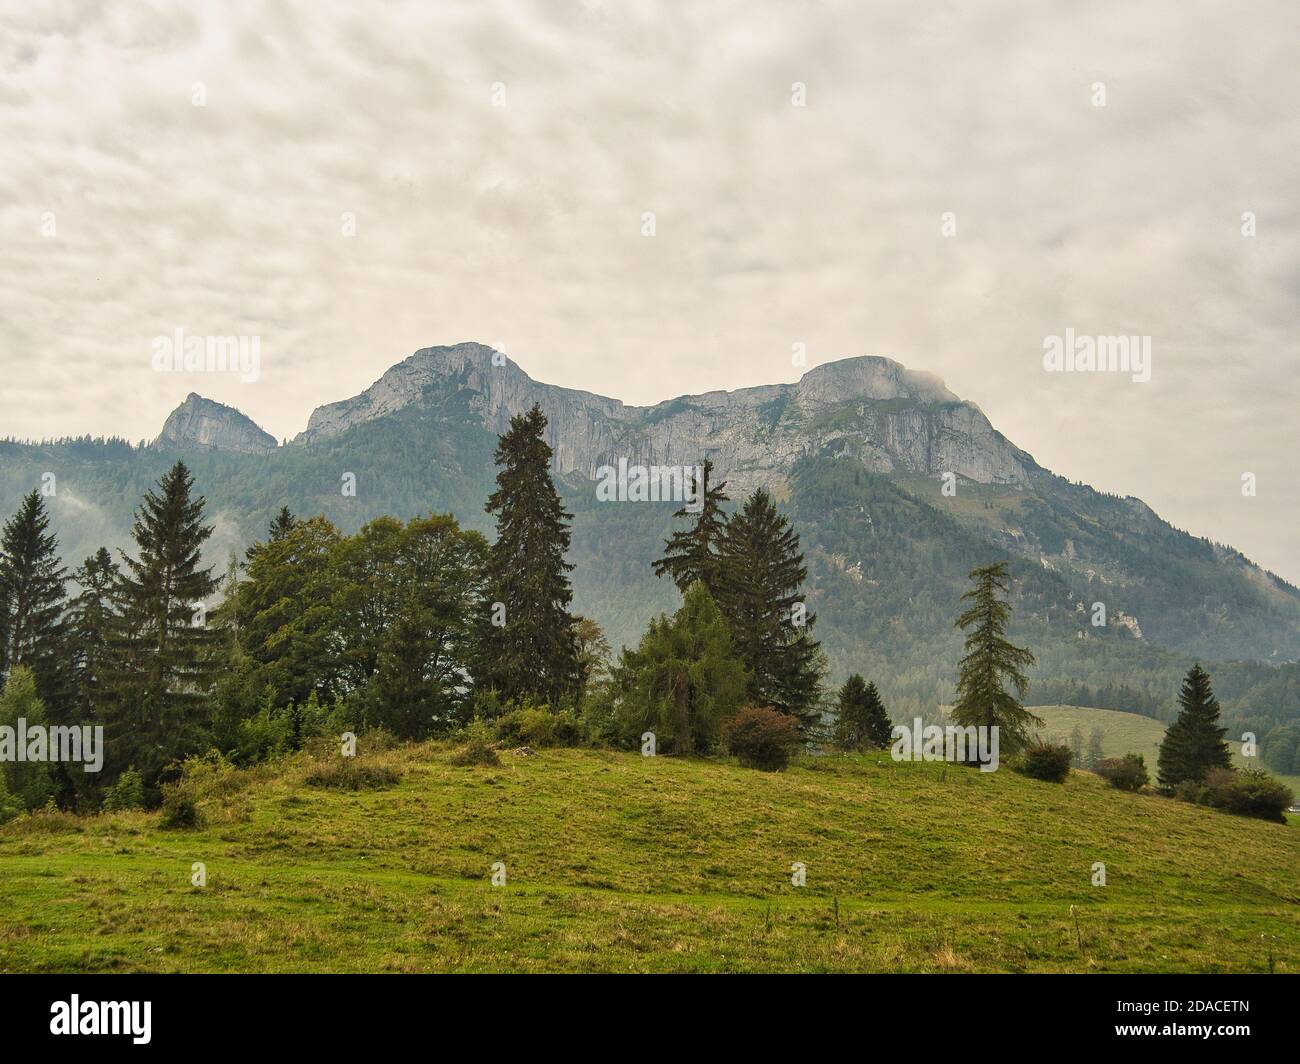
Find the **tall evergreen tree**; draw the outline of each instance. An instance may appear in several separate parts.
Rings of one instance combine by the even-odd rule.
[[[281,540],[292,531],[298,522],[286,505],[281,507],[280,511],[272,521],[268,529],[269,539],[273,542]]]
[[[957,618],[956,627],[970,629],[965,638],[965,655],[960,661],[956,701],[949,715],[960,726],[998,727],[1000,752],[1013,753],[1028,743],[1030,725],[1042,726],[1043,720],[1024,708],[1020,700],[1028,690],[1028,680],[1024,670],[1034,663],[1034,655],[1027,649],[1014,646],[1004,637],[1012,610],[1010,605],[998,595],[1009,592],[1009,579],[1006,562],[976,568],[969,575],[975,586],[961,597],[972,604]],[[1005,687],[1009,681],[1014,694]]]
[[[808,573],[799,548],[799,539],[766,491],[758,489],[728,521],[721,547],[722,595],[720,605],[732,633],[734,646],[749,674],[748,696],[757,705],[770,706],[810,721],[820,695],[824,660],[818,643],[810,637],[816,615],[806,611],[801,586]]]
[[[536,403],[528,413],[513,416],[508,431],[500,437],[494,460],[498,463],[497,487],[484,508],[496,517],[497,537],[490,551],[487,569],[487,615],[484,619],[478,666],[480,685],[493,687],[506,699],[534,696],[554,702],[578,692],[582,677],[575,634],[575,620],[569,609],[573,593],[568,574],[573,567],[564,560],[570,545],[570,514],[565,512],[551,477],[552,450],[545,440],[546,418]]]
[[[1179,696],[1180,714],[1166,731],[1158,753],[1158,780],[1162,787],[1171,788],[1183,782],[1202,780],[1210,769],[1231,767],[1230,749],[1225,741],[1226,729],[1219,726],[1220,706],[1213,693],[1209,676],[1197,662],[1189,672],[1183,682]]]
[[[68,616],[68,633],[75,679],[76,703],[81,714],[88,717],[95,715],[99,692],[108,655],[111,631],[116,612],[114,597],[121,572],[106,547],[102,547],[74,572],[73,578],[81,590],[70,605]]]
[[[108,757],[117,771],[134,764],[151,788],[169,762],[199,748],[206,727],[205,696],[214,678],[216,659],[208,647],[220,635],[195,613],[214,604],[208,601],[218,586],[211,567],[201,568],[201,550],[214,529],[203,524],[204,498],[192,498],[193,477],[179,460],[144,497],[131,530],[139,557],[133,558],[124,553],[116,593],[120,612],[114,621],[103,703]]]
[[[837,717],[834,732],[834,743],[843,750],[860,750],[866,748],[888,748],[892,739],[892,723],[874,683],[867,684],[860,674],[854,673],[839,690],[837,701]]]
[[[35,675],[38,694],[47,706],[54,707],[67,701],[68,691],[63,622],[65,570],[59,564],[56,535],[48,532],[49,518],[39,492],[34,490],[24,497],[22,504],[0,533],[0,671],[5,673],[18,666],[28,666]]]
[[[652,571],[659,577],[669,574],[682,594],[697,580],[702,581],[716,602],[722,596],[721,549],[726,530],[726,517],[721,504],[730,500],[725,493],[726,481],[715,485],[711,483],[713,463],[707,458],[703,464],[699,481],[694,484],[694,497],[701,507],[697,512],[685,506],[674,514],[675,518],[695,518],[692,527],[676,530],[665,543],[664,556],[652,562]]]

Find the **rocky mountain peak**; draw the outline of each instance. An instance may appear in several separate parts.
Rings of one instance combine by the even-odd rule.
[[[538,403],[547,414],[556,472],[591,477],[599,467],[625,458],[631,463],[693,466],[708,456],[736,488],[779,486],[800,456],[827,450],[856,457],[873,470],[933,475],[949,471],[979,482],[1024,483],[1035,463],[996,432],[978,408],[959,399],[934,375],[912,370],[881,356],[861,356],[816,366],[794,384],[777,384],[683,396],[648,407],[635,407],[592,393],[537,382],[500,352],[476,342],[421,349],[395,365],[360,395],[317,408],[296,443],[309,443],[343,433],[355,426],[457,392],[488,431],[504,433],[511,417]]]
[[[156,449],[190,451],[196,450],[247,453],[263,453],[277,448],[277,440],[238,410],[191,392],[181,404],[170,414],[153,445]]]

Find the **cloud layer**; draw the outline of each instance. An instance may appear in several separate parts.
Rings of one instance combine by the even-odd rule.
[[[1300,77],[1294,59],[1300,11],[1290,0],[1266,0],[1241,10],[1217,3],[722,3],[510,3],[357,5],[316,1],[241,5],[8,4],[0,29],[0,434],[36,437],[89,432],[151,438],[189,390],[239,407],[280,438],[298,433],[313,406],[354,394],[418,347],[472,339],[502,347],[536,378],[645,404],[689,392],[798,379],[791,345],[806,344],[809,364],[873,352],[937,373],[1047,467],[1110,491],[1141,496],[1177,525],[1228,543],[1299,583],[1300,326]],[[261,336],[260,380],[153,373],[150,341],[179,327],[192,334]],[[1152,336],[1153,380],[1043,372],[1043,338],[1065,332]],[[1258,496],[1241,496],[1242,473],[1257,474]],[[1256,215],[1257,235],[1242,236],[1242,212]],[[956,235],[941,235],[944,212],[955,215]]]

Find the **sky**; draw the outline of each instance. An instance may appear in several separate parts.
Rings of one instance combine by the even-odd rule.
[[[678,395],[795,380],[810,366],[875,353],[936,374],[1047,468],[1105,491],[1141,497],[1176,526],[1229,544],[1300,584],[1300,63],[1300,6],[1293,1],[854,3],[705,0],[691,4],[503,1],[361,4],[327,1],[217,4],[0,0],[0,436],[116,435],[150,439],[190,390],[239,408],[280,439],[301,432],[313,407],[356,394],[417,348],[474,340],[501,348],[534,378],[646,405]],[[1149,337],[1150,381],[1117,372],[1049,372],[1043,345],[1070,329],[1076,335]],[[154,339],[186,334],[257,337],[260,373],[157,373]]]

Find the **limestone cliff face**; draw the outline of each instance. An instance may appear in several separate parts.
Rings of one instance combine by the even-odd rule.
[[[277,448],[277,440],[236,409],[190,393],[182,404],[170,414],[153,446],[163,450],[191,451],[198,450],[246,453],[263,453]]]
[[[875,471],[936,475],[949,471],[981,483],[1025,483],[1037,464],[995,430],[976,406],[963,402],[932,375],[910,371],[887,358],[867,356],[825,364],[808,371],[799,382],[681,397],[649,407],[630,407],[606,397],[536,382],[512,362],[481,344],[423,349],[387,371],[374,385],[356,397],[317,408],[296,444],[335,436],[360,423],[458,392],[491,432],[504,433],[511,416],[539,403],[547,416],[557,472],[593,476],[598,467],[626,458],[631,463],[692,466],[709,457],[738,491],[779,484],[802,454],[826,452],[854,455]]]

